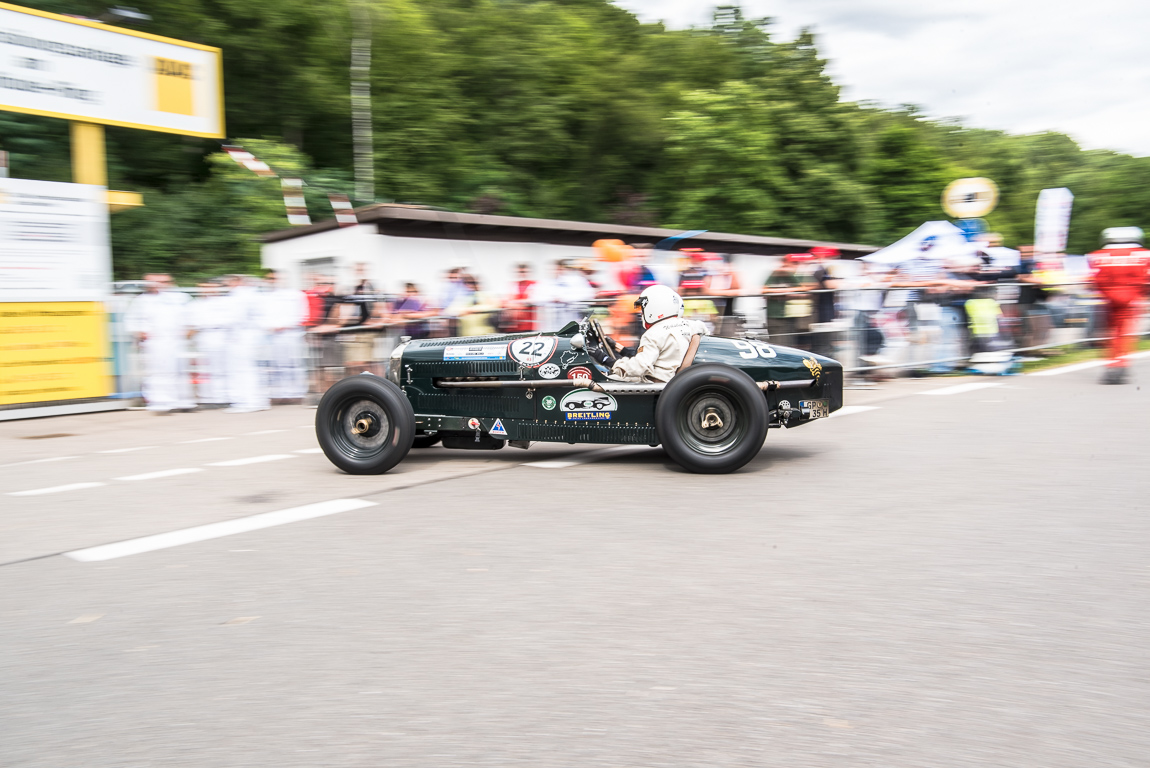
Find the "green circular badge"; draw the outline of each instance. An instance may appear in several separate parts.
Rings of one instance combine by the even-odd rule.
[[[546,396],[541,400],[542,407],[546,410],[550,411],[555,409],[556,405],[556,399],[552,396]]]

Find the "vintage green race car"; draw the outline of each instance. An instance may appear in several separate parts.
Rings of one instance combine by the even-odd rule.
[[[843,370],[837,360],[759,341],[696,335],[679,370],[669,383],[632,383],[611,379],[594,358],[608,348],[599,323],[586,319],[555,332],[407,341],[393,350],[385,378],[367,374],[345,378],[332,386],[319,403],[316,419],[317,436],[325,454],[338,468],[353,474],[384,473],[401,461],[412,447],[423,448],[441,442],[446,448],[492,450],[509,445],[526,449],[532,441],[548,442],[662,445],[671,459],[692,472],[721,473],[739,469],[758,453],[770,428],[799,426],[827,416],[842,406]]]

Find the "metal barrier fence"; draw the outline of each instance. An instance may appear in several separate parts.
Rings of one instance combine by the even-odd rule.
[[[1088,284],[1037,285],[1028,283],[973,284],[967,288],[960,283],[933,287],[868,287],[714,296],[684,296],[686,315],[704,321],[715,335],[750,338],[805,349],[838,359],[855,379],[877,377],[899,369],[921,374],[941,374],[969,368],[982,373],[1008,373],[1019,368],[1021,354],[1046,355],[1069,346],[1100,343],[1105,338],[1105,304],[1091,293]],[[309,396],[316,397],[342,376],[367,371],[383,374],[390,353],[405,335],[417,338],[475,335],[460,326],[500,333],[499,310],[466,317],[441,316],[363,326],[319,328],[308,333]],[[568,308],[576,314],[594,314],[614,337],[628,342],[642,333],[635,313],[620,313],[618,300],[606,299]],[[1147,317],[1144,313],[1138,333],[1146,333]]]

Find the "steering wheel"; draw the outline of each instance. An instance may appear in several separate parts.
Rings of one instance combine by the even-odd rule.
[[[616,352],[608,340],[607,335],[598,321],[594,319],[590,319],[590,329],[592,333],[596,338],[596,343],[604,350],[611,361],[615,361],[617,358]]]

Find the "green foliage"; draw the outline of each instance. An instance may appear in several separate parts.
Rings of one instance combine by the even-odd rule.
[[[1103,226],[1148,223],[1150,159],[1080,149],[1069,137],[1052,133],[1018,136],[925,119],[912,107],[890,110],[843,102],[809,32],[790,42],[773,39],[770,19],[747,19],[738,6],[719,6],[709,27],[678,31],[643,23],[606,0],[355,0],[364,3],[371,20],[373,140],[376,198],[467,210],[886,244],[926,220],[943,216],[938,200],[946,182],[962,176],[987,175],[1000,185],[1001,203],[988,220],[1013,245],[1031,241],[1036,197],[1044,187],[1067,186],[1076,194],[1070,250],[1091,251]],[[142,27],[150,32],[222,48],[228,134],[279,171],[302,176],[313,221],[332,215],[325,193],[351,191],[350,46],[353,24],[349,5],[298,0],[135,0],[153,20]],[[278,180],[258,178],[220,153],[220,142],[118,128],[107,129],[110,185],[145,192],[146,207],[112,217],[116,275],[132,278],[149,269],[165,269],[187,278],[258,267],[259,234],[287,227]],[[71,178],[66,122],[0,112],[0,147],[10,151],[15,176],[61,180]],[[30,5],[56,12],[99,16],[108,5],[92,0],[33,0]]]

